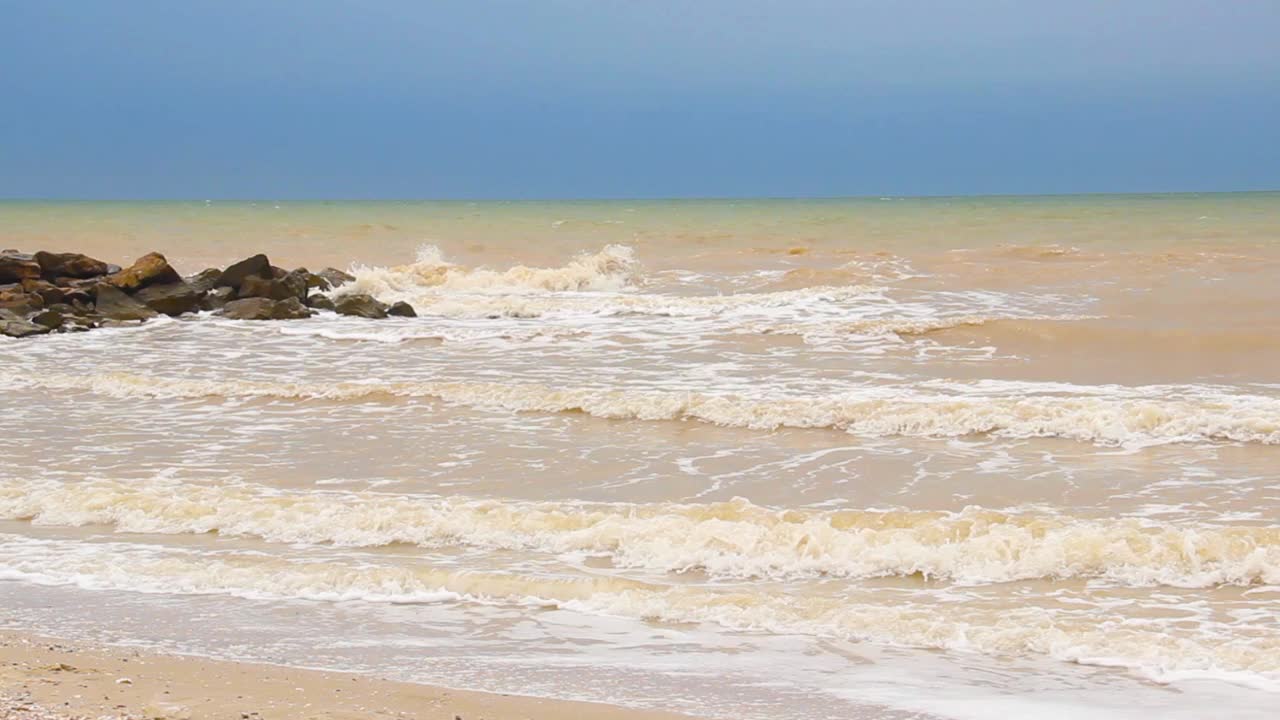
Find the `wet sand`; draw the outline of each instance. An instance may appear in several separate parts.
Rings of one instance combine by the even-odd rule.
[[[391,681],[367,676],[153,653],[131,648],[99,647],[0,630],[0,717],[9,720],[42,720],[46,718],[137,718],[173,720],[233,719],[256,720],[391,718],[441,718],[447,720],[548,720],[572,717],[578,720],[675,720],[691,716],[626,709],[605,705],[473,692]]]

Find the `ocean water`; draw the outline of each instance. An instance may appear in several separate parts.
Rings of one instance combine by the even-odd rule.
[[[0,622],[11,627],[225,657],[362,671],[414,681],[681,710],[714,718],[990,718],[1271,717],[1280,698],[1280,193],[1212,195],[725,201],[274,203],[0,203],[0,247],[81,251],[120,264],[154,248],[188,274],[262,250],[278,265],[351,268],[357,280],[338,290],[412,302],[421,317],[373,321],[325,315],[306,321],[250,323],[205,316],[18,341],[0,338]]]

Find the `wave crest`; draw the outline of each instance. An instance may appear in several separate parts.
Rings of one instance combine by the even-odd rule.
[[[355,280],[338,288],[334,294],[366,293],[386,302],[417,300],[425,294],[447,292],[488,293],[492,294],[603,291],[617,292],[627,289],[637,281],[639,267],[632,249],[621,245],[609,245],[598,252],[579,255],[562,267],[531,267],[519,265],[501,271],[484,268],[469,268],[446,261],[437,246],[420,247],[415,262],[408,265],[389,267],[358,266],[352,269]]]
[[[1134,447],[1172,443],[1223,441],[1280,445],[1280,399],[1262,396],[1214,394],[1205,398],[1164,399],[1119,392],[1109,396],[1071,396],[1053,395],[991,396],[979,393],[981,386],[966,386],[973,394],[928,393],[904,388],[869,388],[833,396],[749,397],[651,389],[558,388],[532,383],[454,382],[441,381],[285,383],[170,378],[122,373],[29,376],[0,372],[6,386],[87,391],[117,397],[144,397],[182,399],[264,397],[306,400],[373,401],[382,396],[433,399],[465,406],[524,412],[578,412],[604,419],[659,421],[691,421],[755,430],[787,428],[837,430],[860,436],[960,437],[972,434],[1014,438],[1060,438],[1102,445]]]
[[[163,594],[228,595],[255,598],[382,602],[477,602],[555,607],[590,614],[675,623],[713,623],[730,630],[798,634],[999,656],[1039,655],[1070,662],[1126,668],[1162,683],[1192,678],[1209,678],[1280,692],[1280,638],[1270,626],[1240,637],[1225,637],[1205,630],[1134,623],[1107,610],[1086,618],[1039,606],[994,609],[966,603],[913,602],[869,603],[838,595],[780,594],[733,587],[665,585],[604,576],[558,575],[463,570],[429,564],[393,565],[342,560],[291,560],[258,553],[223,552],[212,555],[124,543],[83,544],[0,535],[0,578],[45,585]]]
[[[275,542],[364,546],[407,544],[429,547],[459,546],[608,556],[617,566],[667,572],[698,570],[722,578],[788,578],[820,575],[853,578],[915,575],[970,584],[1036,579],[1103,578],[1124,584],[1205,587],[1220,585],[1280,584],[1280,528],[1247,526],[1184,526],[1125,519],[1086,519],[1062,515],[1012,513],[970,508],[960,512],[770,509],[741,499],[715,504],[595,504],[564,502],[530,502],[341,492],[325,493],[276,491],[254,485],[206,485],[160,481],[67,483],[0,479],[0,517],[53,525],[109,525],[122,532],[183,534],[214,532]]]

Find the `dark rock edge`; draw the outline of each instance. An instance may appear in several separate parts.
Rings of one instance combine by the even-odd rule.
[[[257,254],[221,269],[213,267],[183,278],[160,252],[148,253],[124,269],[79,253],[36,252],[30,254],[11,249],[0,252],[0,335],[22,338],[56,332],[72,332],[144,321],[164,314],[173,317],[209,311],[234,320],[292,320],[308,318],[322,310],[364,318],[415,317],[414,309],[403,302],[388,306],[367,294],[347,293],[334,300],[324,293],[356,278],[332,267],[313,274],[303,267],[289,271],[272,265],[265,254]]]

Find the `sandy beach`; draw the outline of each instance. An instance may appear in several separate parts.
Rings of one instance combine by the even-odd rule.
[[[132,648],[95,646],[0,630],[0,716],[6,720],[42,720],[46,718],[109,718],[187,720],[240,718],[256,720],[390,718],[435,718],[471,720],[534,720],[573,717],[583,720],[664,720],[690,716],[618,708],[605,705],[473,692],[384,680],[375,677],[152,653]]]

